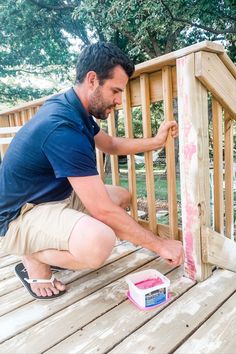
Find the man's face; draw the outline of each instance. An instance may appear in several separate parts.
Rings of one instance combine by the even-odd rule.
[[[89,112],[94,116],[99,119],[103,120],[107,119],[110,113],[115,106],[121,104],[121,96],[124,89],[128,81],[128,77],[122,67],[118,66],[113,69],[113,78],[105,80],[104,85],[98,85],[91,94],[89,98],[88,107]]]

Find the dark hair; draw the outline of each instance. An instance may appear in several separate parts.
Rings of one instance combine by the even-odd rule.
[[[118,47],[111,43],[99,42],[98,43],[87,46],[84,48],[79,57],[76,67],[76,83],[82,83],[86,75],[89,71],[95,71],[98,77],[100,85],[102,85],[106,79],[112,78],[112,73],[114,68],[119,65],[121,66],[129,77],[131,77],[134,71],[134,65],[127,55],[122,52]]]

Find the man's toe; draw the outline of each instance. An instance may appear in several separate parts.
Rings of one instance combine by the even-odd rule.
[[[53,293],[52,289],[48,288],[45,289],[46,291],[47,296],[52,296],[53,294]]]
[[[54,285],[57,290],[60,291],[64,291],[66,287],[65,287],[64,283],[63,285],[60,281],[55,281]]]

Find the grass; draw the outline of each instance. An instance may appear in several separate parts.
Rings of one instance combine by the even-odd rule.
[[[168,198],[167,189],[167,178],[164,164],[156,167],[154,163],[154,177],[155,199],[161,202],[167,202]],[[147,198],[146,185],[146,172],[144,164],[136,165],[136,177],[137,199],[141,199],[145,200]],[[120,185],[128,189],[128,169],[127,164],[122,164],[119,169],[120,171]],[[176,184],[177,194],[177,201],[181,202],[180,185],[180,179],[177,174]],[[168,224],[168,215],[166,216],[162,216],[158,218],[158,223]],[[111,175],[107,175],[105,181],[106,184],[112,184],[112,180]],[[180,224],[181,222],[181,207],[178,207],[178,218]],[[234,213],[234,220],[236,220],[236,207]],[[234,193],[234,200],[236,200],[236,193]]]
[[[165,170],[162,166],[154,166],[154,178],[155,198],[156,200],[167,201],[168,197],[167,192],[167,179],[166,175]],[[146,171],[144,165],[136,165],[136,177],[137,197],[138,199],[147,197],[146,188]],[[128,173],[127,164],[120,166],[120,185],[128,189]],[[180,181],[177,175],[177,198],[180,202]],[[107,175],[105,181],[106,184],[112,184],[112,179],[111,175]]]
[[[154,180],[155,196],[155,200],[159,202],[158,204],[162,205],[164,201],[166,204],[168,199],[167,188],[167,179],[166,174],[165,167],[159,166],[154,166]],[[146,176],[146,171],[144,165],[138,164],[140,165],[136,165],[136,178],[137,198],[138,202],[140,200],[145,201],[147,197]],[[128,189],[128,169],[126,164],[120,166],[120,185]],[[169,216],[168,215],[158,216],[158,223],[165,224],[169,224]],[[177,178],[177,198],[180,202],[180,181],[178,176]],[[105,179],[105,184],[112,184],[112,179],[111,175],[107,175]],[[178,217],[180,223],[181,221],[181,210],[178,210]],[[138,209],[142,209],[142,207]]]

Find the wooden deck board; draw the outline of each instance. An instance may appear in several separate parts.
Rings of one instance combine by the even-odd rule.
[[[151,351],[161,353],[170,353],[184,340],[195,330],[215,311],[227,297],[235,291],[236,285],[236,273],[222,270],[217,270],[210,278],[203,282],[197,284],[158,315],[146,324],[115,348],[111,353],[147,353]],[[193,347],[194,354],[195,352]]]
[[[192,349],[190,348],[194,348],[195,352],[204,354],[217,353],[224,354],[235,353],[236,339],[236,294],[234,293],[219,309],[216,313],[215,313],[193,334],[174,354],[183,354],[190,353]]]
[[[163,309],[163,307],[168,306],[171,302],[168,303],[150,311],[141,311],[131,304],[129,300],[125,299],[125,301],[113,308],[108,312],[91,322],[86,326],[82,327],[79,331],[45,353],[67,353],[74,351],[83,353],[87,352],[96,353],[104,353],[111,349],[114,345],[128,336],[152,318]],[[176,298],[189,287],[193,285],[193,282],[187,279],[182,277],[183,271],[182,269],[174,269],[168,276],[172,283],[171,292],[172,290],[172,302]],[[168,268],[163,262],[158,263],[154,261],[144,268],[156,268],[160,269],[164,274]],[[95,333],[99,333],[99,337],[92,335]]]
[[[14,275],[14,265],[20,259],[12,256],[4,256],[1,252],[0,265],[0,291],[2,291],[0,311],[0,353],[20,353],[25,354],[48,353],[125,353],[129,354],[138,353],[158,353],[162,354],[176,351],[176,353],[192,353],[192,347],[198,349],[193,353],[228,353],[236,344],[235,334],[236,282],[236,274],[229,271],[221,270],[214,271],[213,276],[204,282],[196,284],[183,276],[183,267],[174,268],[152,253],[128,243],[121,243],[115,247],[111,256],[104,266],[95,271],[82,270],[74,272],[69,270],[59,272],[55,275],[67,284],[68,290],[66,294],[60,298],[50,301],[42,301],[34,300],[26,291]],[[127,285],[124,278],[129,273],[148,268],[154,268],[167,275],[171,282],[170,290],[173,297],[168,303],[149,311],[139,311],[127,298]],[[212,340],[216,342],[215,346],[206,344]]]
[[[139,266],[143,265],[157,256],[145,250],[141,249],[136,252],[99,269],[82,276],[70,283],[69,288],[65,295],[52,301],[35,301],[33,300],[29,303],[14,310],[0,318],[0,328],[2,329],[0,332],[0,343],[25,330],[37,323],[52,315],[62,309],[67,308],[78,300],[83,298],[111,283],[113,281],[127,274],[130,270],[135,271]],[[61,280],[67,282],[67,277],[62,275]],[[75,272],[71,272],[73,276]]]
[[[0,270],[0,275],[1,273],[5,274],[6,273],[5,269],[7,268],[7,271],[9,275],[9,279],[6,279],[6,282],[0,282],[0,293],[2,290],[2,295],[5,294],[7,295],[1,297],[0,316],[8,312],[13,310],[18,307],[22,306],[25,304],[33,301],[33,299],[24,289],[19,281],[14,275],[14,265],[10,265]],[[127,242],[114,248],[113,252],[111,256],[105,264],[108,264],[118,259],[126,256],[138,250],[134,245]],[[68,271],[64,271],[57,274],[57,278],[63,281],[68,284],[81,277],[91,272],[87,270],[81,270],[77,272]],[[9,289],[6,285],[7,280],[11,286]]]

